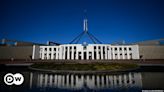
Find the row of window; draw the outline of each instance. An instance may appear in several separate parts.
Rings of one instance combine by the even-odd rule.
[[[53,49],[55,52],[57,48],[50,48],[49,47],[49,51],[53,51],[51,50]],[[44,48],[45,52],[46,50],[47,52],[48,48]],[[66,51],[68,48],[69,47],[65,47]],[[76,46],[74,46],[75,51],[76,50]],[[72,49],[72,47],[69,48]],[[42,48],[41,47],[41,49],[42,49]]]
[[[115,57],[119,57],[117,56],[120,55],[120,58],[123,58],[123,54],[121,53],[122,54],[111,54],[111,56],[115,55]],[[129,53],[130,59],[132,58],[132,53]],[[97,56],[95,53],[93,54],[95,59],[97,59],[96,55]],[[92,54],[93,53],[89,53],[90,59],[92,55]],[[47,54],[45,52],[44,57],[47,57]],[[51,55],[53,55],[50,53],[48,54],[51,59]],[[81,52],[80,53],[79,51],[78,56],[81,56]],[[76,53],[74,53],[74,59],[76,57]],[[124,56],[127,57],[127,53],[125,53]],[[86,57],[86,53],[84,53],[84,57]],[[54,55],[53,53],[54,57],[56,57],[56,56],[55,52]],[[104,57],[105,54],[103,54],[103,58],[105,58],[105,55]],[[42,57],[42,54],[40,54],[40,57]],[[72,54],[70,54],[70,56],[71,58]],[[67,60],[67,55],[65,57]],[[102,54],[98,54],[100,55]],[[58,55],[59,57],[59,54]],[[100,56],[100,57],[101,57],[102,56]]]
[[[115,48],[111,48],[111,50],[114,49],[115,51],[119,49],[120,51],[124,49],[125,50],[129,49],[131,52],[132,48],[130,47],[122,47],[124,48],[120,47],[113,47]],[[99,47],[98,45],[98,49],[101,49],[100,45]],[[96,46],[94,46],[94,49],[96,49]],[[102,48],[105,49],[105,47]],[[109,48],[106,49],[109,50]]]
[[[116,46],[115,48],[111,48],[111,50],[114,49],[116,51],[119,49],[121,52],[124,48],[125,52],[128,48],[130,52],[132,49],[131,47],[127,48],[127,47],[122,48],[122,47],[117,48]],[[48,48],[44,48],[44,49],[46,52]],[[49,48],[49,51],[52,51],[52,48]],[[56,48],[53,48],[54,51],[56,51]],[[74,46],[75,51],[76,50],[76,46]],[[86,46],[84,46],[84,51],[86,48]],[[99,49],[101,49],[100,45],[98,48]],[[96,46],[94,46],[94,49],[96,49]],[[69,47],[64,48],[67,50],[68,48]],[[103,50],[105,50],[105,47],[103,47]],[[70,51],[72,48],[73,47],[70,47]],[[109,48],[106,49],[109,50]]]

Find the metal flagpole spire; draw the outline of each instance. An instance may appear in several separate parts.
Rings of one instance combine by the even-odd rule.
[[[84,15],[83,26],[83,32],[72,40],[70,43],[70,44],[74,43],[78,43],[82,37],[82,36],[86,34],[87,36],[88,34],[88,36],[95,45],[97,43],[95,42],[102,44],[102,42],[101,42],[94,36],[90,33],[88,31],[88,22],[86,14],[87,10],[84,10],[84,13],[85,17]]]
[[[88,30],[88,25],[87,20],[88,22],[86,14],[87,12],[87,10],[84,10],[84,19],[83,24],[84,22],[83,26],[84,24],[84,32],[86,33]]]
[[[84,19],[84,31],[85,33],[89,30],[88,29],[87,19]]]

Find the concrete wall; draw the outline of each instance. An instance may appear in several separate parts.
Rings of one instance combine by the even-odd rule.
[[[18,59],[30,59],[30,56],[32,56],[32,51],[33,47],[32,49],[33,46],[14,46],[16,47],[12,46],[0,46],[0,59],[12,59],[10,58]]]
[[[40,52],[39,54],[40,50],[39,46],[35,45],[34,44],[33,49],[32,59],[39,59],[40,57]]]
[[[162,46],[158,45],[160,46],[152,46],[140,45],[139,48],[139,55],[141,56],[142,54],[144,60],[145,59],[164,59],[164,46],[160,45]]]

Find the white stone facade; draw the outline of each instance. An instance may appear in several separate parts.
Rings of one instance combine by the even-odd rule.
[[[119,45],[101,44],[89,44],[86,46],[81,45],[83,44],[63,44],[65,45],[53,46],[33,46],[33,59],[40,59],[45,60],[43,59],[52,60],[112,60],[119,59],[117,60],[126,59],[139,59],[139,52],[138,45]]]

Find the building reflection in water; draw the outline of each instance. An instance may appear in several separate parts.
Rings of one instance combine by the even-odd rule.
[[[94,89],[98,89],[115,88],[122,88],[137,87],[141,88],[142,86],[142,80],[141,73],[127,73],[121,74],[103,75],[105,74],[99,75],[92,75],[74,74],[68,74],[64,75],[60,74],[55,74],[37,73],[30,73],[30,88],[36,87],[39,88],[44,88],[48,87],[53,88],[68,89],[72,89],[77,90],[85,88]]]

